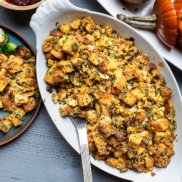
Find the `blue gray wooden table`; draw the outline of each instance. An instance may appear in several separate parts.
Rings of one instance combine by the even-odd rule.
[[[35,121],[32,125],[24,134],[14,141],[0,148],[0,182],[82,182],[82,172],[80,156],[69,146],[53,124],[44,106],[42,106],[40,112]],[[29,27],[29,22],[32,15],[35,11],[23,12],[17,12],[4,9],[0,7],[0,23],[10,27],[14,29],[22,35],[25,39],[29,41],[31,45],[35,48],[35,39],[34,35],[32,31]],[[119,179],[107,174],[96,168],[92,166],[93,174],[93,178],[94,182],[123,182],[124,180]],[[75,5],[86,8],[91,10],[98,11],[104,13],[108,13],[94,0],[71,0]],[[182,90],[182,72],[170,65],[171,68],[177,80],[181,90]]]

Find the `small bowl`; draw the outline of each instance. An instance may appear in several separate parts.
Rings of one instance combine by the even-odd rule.
[[[34,4],[25,6],[20,6],[9,3],[8,2],[4,0],[0,0],[0,6],[5,7],[5,8],[17,11],[25,11],[34,9],[38,7],[41,3],[45,1],[46,0],[42,0]]]

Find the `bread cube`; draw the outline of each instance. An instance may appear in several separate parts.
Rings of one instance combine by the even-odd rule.
[[[44,78],[47,83],[51,85],[55,85],[56,84],[64,81],[68,79],[68,75],[67,75],[61,70],[59,70],[61,69],[57,67],[57,64],[54,64],[47,72]]]
[[[89,45],[93,43],[94,42],[94,38],[91,34],[87,34],[84,38],[84,44],[89,44]],[[91,48],[90,51],[92,50]],[[88,50],[89,50],[89,49],[88,48]]]
[[[140,155],[145,151],[145,148],[143,147],[139,147],[137,151],[137,154]]]
[[[167,87],[163,87],[161,90],[161,95],[166,99],[164,100],[171,98],[172,92],[172,90],[171,89]]]
[[[168,128],[170,124],[169,120],[165,118],[160,118],[156,120],[152,123],[152,127],[157,131],[165,131],[167,128],[168,130]]]
[[[99,64],[98,57],[97,53],[93,53],[95,52],[91,53],[89,56],[89,59],[88,59],[93,65],[97,66]]]
[[[14,74],[18,72],[22,71],[23,67],[23,63],[24,63],[23,59],[17,56],[15,56],[11,55],[9,58],[5,67],[6,71],[10,73],[10,74]]]
[[[24,64],[23,68],[23,72],[24,76],[29,77],[35,77],[36,76],[35,73],[35,68],[34,64],[30,63],[28,64]]]
[[[13,103],[13,101],[9,95],[10,94],[7,94],[3,95],[1,99],[2,99],[2,103],[3,107],[7,108],[11,106]]]
[[[128,134],[135,133],[137,130],[138,129],[134,126],[128,126],[127,128],[127,132]]]
[[[73,67],[71,62],[69,61],[67,61],[63,60],[58,63],[58,68],[62,68],[60,69],[65,73],[70,73],[74,71]]]
[[[59,30],[63,33],[68,34],[69,33],[71,28],[69,24],[62,24],[59,26]]]
[[[145,96],[145,92],[144,94],[141,89],[138,87],[137,87],[133,89],[132,88],[131,93],[139,99],[143,98]]]
[[[71,62],[74,66],[75,67],[79,69],[83,63],[84,62],[83,59],[79,58],[74,58],[70,59]]]
[[[110,158],[107,158],[106,163],[107,164],[110,166],[114,167],[115,168],[116,168],[122,172],[126,172],[128,169],[127,168],[125,159],[120,157],[120,158],[117,159],[112,157],[108,157]]]
[[[107,139],[110,135],[114,134],[114,127],[113,127],[111,118],[107,116],[101,116],[98,120],[98,129]]]
[[[96,147],[98,151],[98,154],[101,155],[105,156],[109,155],[109,151],[107,149],[107,143],[104,137],[103,138],[103,134],[102,136],[97,130],[94,132],[93,133],[93,140]]]
[[[22,120],[19,119],[14,116],[15,115],[10,115],[10,120],[13,125],[13,126],[18,127],[16,126],[21,126],[22,124]]]
[[[159,168],[163,168],[167,166],[168,165],[170,161],[170,157],[169,157],[166,155],[160,155],[162,156],[158,156],[154,158],[155,162],[155,166]]]
[[[76,19],[70,24],[72,25],[70,25],[72,29],[77,30],[81,25],[81,20],[80,19]]]
[[[35,109],[36,107],[36,102],[34,98],[35,97],[31,97],[28,99],[28,103],[24,105],[23,104],[23,108],[25,111],[27,113]]]
[[[83,93],[85,94],[79,95],[77,96],[78,104],[80,107],[84,107],[87,106],[93,102],[93,98],[89,95],[87,93]]]
[[[97,114],[95,110],[90,110],[86,111],[85,115],[85,119],[91,124],[92,124],[96,123],[97,119]]]
[[[2,92],[10,82],[10,79],[8,77],[4,76],[0,76],[0,92]]]
[[[48,59],[47,62],[47,66],[50,67],[54,65],[56,61],[52,59]]]
[[[88,33],[93,33],[96,25],[95,24],[91,17],[87,17],[81,20],[82,24],[82,25],[86,30]]]
[[[68,97],[66,100],[66,104],[67,104],[72,107],[76,107],[78,104],[77,100],[76,99],[72,97]]]
[[[12,126],[12,124],[9,116],[5,116],[1,118],[0,121],[0,130],[5,133],[9,133],[8,132]]]
[[[112,118],[112,122],[114,126],[119,127],[123,126],[124,118],[120,115],[118,116],[113,116]]]
[[[69,115],[73,110],[73,108],[71,106],[67,105],[62,105],[64,106],[60,106],[59,110],[62,117],[69,116]]]
[[[127,68],[123,70],[123,74],[125,77],[127,81],[134,79],[136,77],[135,74],[136,69],[134,68]]]
[[[113,88],[114,88],[120,92],[122,92],[124,88],[127,84],[127,82],[125,78],[126,77],[120,77],[116,78],[113,82]]]
[[[28,98],[29,99],[27,95],[17,94],[16,94],[14,99],[15,105],[19,106],[25,104],[29,103],[28,102]]]
[[[154,159],[148,156],[146,157],[145,158],[145,165],[147,169],[147,170],[151,171],[154,165]]]
[[[142,136],[140,136],[137,134],[130,134],[129,137],[129,143],[135,145],[139,146],[141,144],[142,140]]]
[[[123,94],[122,92],[120,95],[120,99],[127,105],[131,107],[135,105],[138,99],[136,96],[134,96],[131,92],[127,92]]]
[[[17,118],[21,120],[23,120],[25,116],[25,112],[22,108],[16,107],[15,106],[12,114],[12,115]]]
[[[58,93],[57,91],[58,98],[59,96],[58,100],[59,102],[64,101],[67,95],[67,91],[64,89],[59,89]]]
[[[171,133],[169,132],[159,132],[157,131],[154,136],[154,142],[157,143],[167,143],[171,141]]]
[[[144,120],[146,118],[146,114],[144,110],[143,110],[136,112],[136,114],[135,115],[138,120]]]
[[[55,50],[57,49],[53,48],[50,52],[50,54],[54,56],[56,58],[61,60],[62,58],[63,60],[64,54],[64,53],[62,49]]]
[[[5,64],[8,58],[4,53],[0,53],[0,68],[2,68],[4,64],[4,62]]]
[[[62,50],[66,53],[70,55],[74,55],[78,49],[79,48],[79,44],[75,37],[73,36],[68,36],[66,40],[65,39],[64,44]]]
[[[54,43],[54,36],[48,36],[45,40],[43,44],[42,49],[44,53],[48,53],[53,49]]]
[[[98,41],[98,46],[105,47],[106,48],[110,46],[110,38],[104,35],[101,35]]]
[[[107,67],[106,65],[107,70],[108,70],[112,71],[117,70],[120,65],[120,61],[119,61],[116,59],[111,58],[108,60]]]

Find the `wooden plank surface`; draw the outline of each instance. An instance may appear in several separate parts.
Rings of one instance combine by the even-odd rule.
[[[5,146],[0,148],[0,182],[82,182],[82,171],[81,167],[80,156],[68,145],[64,139],[57,130],[51,121],[51,120],[43,105],[41,110],[36,120],[30,128],[20,137],[11,143]],[[35,48],[35,39],[34,35],[32,31],[29,27],[30,18],[35,11],[23,12],[17,12],[4,9],[0,7],[0,23],[4,24],[14,29],[20,33],[25,38],[29,41],[31,45]],[[93,178],[94,182],[121,182],[125,180],[118,179],[101,171],[92,166],[93,172]],[[107,12],[94,0],[72,0],[73,3],[78,6],[105,13]],[[179,80],[182,74],[177,68],[171,67],[174,73],[181,88],[182,88],[182,80]]]

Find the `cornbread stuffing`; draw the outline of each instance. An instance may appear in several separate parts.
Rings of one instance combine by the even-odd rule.
[[[23,46],[17,46],[15,54],[10,55],[6,55],[4,52],[0,53],[0,109],[10,113],[10,115],[4,116],[0,119],[0,131],[7,133],[13,125],[15,127],[21,126],[26,114],[36,108],[36,104],[35,97],[38,89],[36,79],[34,61],[35,63],[35,57],[32,56],[30,50]]]
[[[104,160],[107,164],[124,172],[130,169],[139,172],[147,172],[152,171],[154,166],[161,168],[165,167],[169,164],[171,156],[174,155],[173,144],[175,137],[174,133],[176,126],[174,119],[175,113],[171,97],[172,93],[171,89],[165,86],[165,81],[155,66],[150,60],[148,56],[141,51],[139,47],[135,46],[134,40],[121,37],[109,26],[96,24],[91,17],[86,17],[82,19],[75,19],[72,23],[60,24],[58,28],[52,31],[43,44],[43,49],[47,62],[48,69],[45,78],[48,88],[53,88],[57,91],[52,96],[53,101],[64,105],[60,105],[60,112],[63,117],[68,116],[86,118],[88,125],[88,133],[89,149],[96,160]]]

